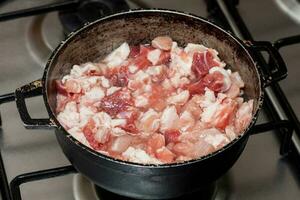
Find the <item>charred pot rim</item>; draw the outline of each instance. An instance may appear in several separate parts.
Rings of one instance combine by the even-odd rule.
[[[212,23],[203,18],[194,15],[176,11],[175,10],[155,9],[137,9],[119,13],[105,17],[88,24],[76,31],[69,34],[67,38],[59,44],[52,54],[47,62],[42,80],[42,93],[47,110],[51,120],[56,124],[57,129],[63,131],[67,138],[80,148],[100,158],[107,160],[123,165],[145,168],[154,168],[158,169],[163,168],[178,167],[188,165],[208,159],[218,154],[231,147],[243,137],[249,137],[249,131],[254,124],[256,120],[264,99],[263,86],[261,81],[262,73],[259,67],[255,63],[251,54],[251,46],[246,46],[243,41],[237,38],[227,31]],[[126,19],[126,20],[138,17],[152,16],[150,15],[159,15],[167,18],[169,15],[172,19],[177,18],[182,22],[186,23],[187,26],[193,26],[193,23],[203,23],[209,28],[205,31],[208,31],[212,29],[216,30],[212,34],[222,33],[225,41],[234,42],[242,51],[238,53],[249,58],[257,76],[257,83],[252,83],[257,85],[259,93],[253,114],[253,118],[251,122],[241,135],[222,148],[208,155],[193,160],[177,163],[156,165],[154,164],[142,164],[123,161],[104,155],[80,143],[63,128],[58,121],[50,105],[48,96],[49,92],[49,84],[48,75],[51,68],[59,55],[73,40],[80,39],[80,34],[91,29],[99,24],[117,19]]]

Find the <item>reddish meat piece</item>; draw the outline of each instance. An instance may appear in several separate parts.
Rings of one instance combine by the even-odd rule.
[[[140,52],[140,46],[130,46],[130,51],[129,58],[133,58],[137,56]]]
[[[170,91],[165,90],[160,84],[157,84],[152,86],[152,93],[149,98],[149,107],[150,107],[158,111],[162,111],[166,106],[167,104],[165,100],[165,99]]]
[[[89,76],[99,76],[103,75],[103,72],[99,69],[101,68],[93,68],[95,69],[90,69],[83,73],[86,75]]]
[[[65,83],[65,85],[67,92],[72,94],[81,93],[81,87],[79,82],[75,80],[71,79],[69,81],[68,79]]]
[[[204,94],[204,90],[206,86],[204,84],[202,80],[199,81],[185,85],[184,88],[185,89],[189,90],[190,95],[199,94]]]
[[[228,96],[228,97],[233,99],[239,96],[240,92],[240,89],[236,84],[232,84],[228,91],[227,90],[225,94]]]
[[[161,148],[165,146],[165,139],[163,135],[157,133],[153,133],[155,134],[152,134],[150,138],[148,139],[147,144],[147,152],[150,154],[155,154],[156,151]]]
[[[61,80],[56,80],[55,83],[57,92],[62,95],[68,96],[67,95],[68,93],[65,86],[63,84]]]
[[[217,71],[211,74],[207,74],[205,77],[200,80],[196,82],[192,83],[189,84],[184,87],[185,89],[189,90],[189,91],[191,95],[198,94],[204,94],[204,91],[205,87],[206,87],[215,92],[219,92],[222,90],[224,83],[224,76],[219,72]]]
[[[122,87],[123,87],[127,86],[128,82],[128,78],[127,74],[123,73],[119,73],[114,75],[110,78],[110,80],[113,86]]]
[[[109,71],[109,73],[108,78],[109,78],[112,85],[115,86],[119,87],[123,87],[127,86],[128,82],[128,66],[122,66],[118,68],[115,68]]]
[[[226,126],[230,124],[233,120],[234,119],[238,104],[236,103],[238,102],[231,100],[233,99],[227,98],[223,100],[221,108],[216,118],[216,122],[215,127],[219,128],[219,129],[223,130],[227,127]]]
[[[147,46],[141,45],[140,47],[140,51],[138,55],[136,55],[132,62],[133,62],[133,64],[137,66],[140,69],[144,69],[152,65],[150,61],[147,58],[148,53],[152,50],[153,50],[153,47],[149,46]]]
[[[115,116],[119,113],[126,110],[129,106],[133,105],[133,103],[130,94],[124,91],[120,90],[120,91],[115,92],[112,94],[103,98],[100,103],[99,110],[103,111],[114,117]]]
[[[135,134],[139,133],[138,132],[138,130],[135,124],[132,123],[128,124],[127,124],[121,128],[128,132]]]
[[[102,144],[95,140],[94,135],[97,130],[96,127],[95,121],[93,119],[89,119],[88,123],[87,123],[83,129],[83,132],[85,137],[93,149],[98,150],[104,149],[103,148],[103,144]]]
[[[158,159],[164,163],[170,163],[174,161],[176,156],[175,154],[171,152],[168,148],[164,147],[165,148],[158,149],[155,154],[155,155]]]
[[[153,46],[145,45],[140,45],[140,50],[139,55],[143,55],[147,56],[147,54],[151,51],[155,49],[156,48],[151,47]]]
[[[170,63],[171,59],[171,55],[169,51],[162,51],[160,55],[159,59],[156,65],[162,65],[160,64],[168,65]]]
[[[154,38],[151,43],[153,47],[164,50],[170,50],[172,46],[172,42],[173,42],[171,38],[168,36],[159,36],[155,38]]]
[[[193,58],[192,69],[198,79],[199,78],[204,77],[209,71],[209,69],[215,66],[219,66],[220,64],[214,60],[213,54],[209,51],[205,51],[207,52],[197,52],[193,54]]]
[[[127,120],[125,121],[127,121],[126,125],[121,127],[123,129],[128,132],[135,134],[139,133],[138,132],[138,130],[135,124],[135,121],[138,117],[138,112],[132,112],[129,118],[127,118]]]
[[[195,143],[193,143],[186,141],[178,143],[173,147],[173,152],[180,156],[181,155],[193,158],[198,158],[202,156],[206,155],[214,151],[215,150],[213,146],[202,139],[200,139]]]
[[[70,94],[67,96],[59,94],[57,96],[57,102],[56,113],[58,113],[64,110],[66,104],[71,101],[74,101],[78,103],[80,99],[81,94]]]
[[[61,94],[57,94],[57,99],[56,108],[56,112],[57,114],[62,111],[64,110],[65,106],[68,102],[69,101],[67,97],[67,96]]]
[[[121,153],[125,151],[130,145],[133,139],[133,136],[127,135],[122,135],[124,136],[120,136],[112,139],[111,145],[109,145],[109,148],[108,146],[110,153],[110,154],[115,153]]]
[[[197,78],[200,78],[204,76],[208,73],[209,69],[209,66],[206,65],[204,61],[204,55],[206,54],[197,52],[195,54],[194,52],[192,66],[191,68],[192,70],[195,74]]]
[[[68,93],[67,88],[63,85],[61,81],[57,80],[55,81],[57,93],[57,103],[56,112],[58,113],[64,110],[65,106],[68,102],[73,101],[78,102],[80,98],[81,94]]]
[[[60,80],[56,80],[55,83],[57,92],[62,95],[67,96],[74,96],[72,95],[78,96],[77,94],[81,93],[81,87],[79,83],[73,80],[68,80],[64,85]]]
[[[202,81],[203,81],[203,85],[206,87],[207,87],[211,90],[215,92],[220,92],[222,90],[224,83],[224,75],[223,75],[219,72],[217,71],[211,74],[208,74],[204,77]]]
[[[69,102],[70,101],[74,101],[78,103],[80,100],[81,94],[69,94],[68,97]]]
[[[252,119],[253,105],[253,100],[250,100],[247,102],[242,103],[238,109],[236,113],[234,125],[235,127],[235,132],[239,134],[241,134],[244,130],[250,123]]]
[[[143,56],[137,56],[134,60],[134,65],[135,65],[140,69],[144,69],[150,66],[151,66],[151,62],[146,58],[148,57],[141,55]]]
[[[181,133],[177,130],[168,130],[164,132],[165,139],[167,144],[171,143],[175,143],[178,142],[178,139]]]
[[[127,76],[128,74],[128,66],[126,65],[122,65],[124,66],[117,67],[107,70],[105,77],[109,79],[110,79],[115,75],[123,74]]]
[[[188,91],[189,89],[189,93],[192,95],[197,94],[204,94],[205,85],[204,85],[202,81],[198,81],[187,85],[186,88]]]
[[[89,70],[87,73],[88,76],[101,76],[104,74],[102,72],[95,70]]]

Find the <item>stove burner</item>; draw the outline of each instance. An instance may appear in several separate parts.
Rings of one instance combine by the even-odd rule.
[[[216,188],[216,184],[214,184],[209,186],[203,190],[192,193],[178,198],[170,199],[171,200],[190,200],[194,199],[209,200],[215,200],[217,191]],[[100,200],[116,200],[114,199],[123,200],[135,200],[132,198],[130,198],[118,195],[103,189],[99,187],[95,186],[95,189],[96,193]]]
[[[63,29],[58,19],[57,13],[51,13],[44,15],[40,15],[33,17],[28,25],[26,33],[26,45],[28,52],[36,62],[38,64],[43,68],[48,60],[49,56],[54,49],[65,37],[63,33]]]
[[[300,24],[300,0],[277,0],[275,1],[281,10],[292,19],[297,23]]]
[[[129,8],[129,7],[125,0],[81,0],[81,2],[79,6],[74,10],[70,10],[60,11],[59,13],[59,17],[62,24],[64,28],[64,33],[67,34],[76,30],[81,27],[86,23],[91,22],[107,15],[130,9]]]
[[[115,199],[122,200],[133,200],[133,199],[115,194],[96,186],[90,181],[86,178],[80,174],[75,174],[73,180],[73,192],[75,200],[117,200]],[[174,200],[190,200],[194,199],[209,200],[222,200],[229,199],[230,193],[230,184],[229,177],[230,176],[226,175],[219,180],[218,180],[216,184],[212,184],[203,190],[192,193],[179,198],[171,199]]]

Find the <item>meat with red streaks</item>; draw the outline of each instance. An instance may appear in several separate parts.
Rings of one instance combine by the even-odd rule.
[[[188,43],[184,49],[168,36],[158,36],[152,40],[151,44],[130,45],[125,42],[97,63],[89,62],[73,66],[69,73],[60,80],[55,80],[57,94],[56,99],[56,108],[57,118],[63,127],[78,140],[90,148],[116,159],[145,164],[160,164],[181,162],[201,158],[222,148],[244,132],[250,123],[255,106],[254,100],[245,100],[242,95],[246,85],[238,72],[231,71],[219,57],[217,51],[200,44]]]
[[[203,77],[206,75],[207,75],[210,69],[215,66],[220,66],[220,63],[214,60],[213,54],[209,51],[204,51],[206,52],[197,52],[193,54],[193,58],[192,69],[198,79],[199,78]]]

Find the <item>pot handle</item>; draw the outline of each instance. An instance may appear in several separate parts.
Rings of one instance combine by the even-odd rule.
[[[272,61],[272,66],[269,66],[271,69],[264,68],[266,69],[261,71],[263,75],[263,83],[265,88],[275,82],[277,82],[283,79],[287,76],[287,68],[283,59],[279,52],[273,45],[273,44],[267,41],[244,41],[245,45],[255,50],[262,51],[264,51],[268,53]]]
[[[39,78],[39,80],[34,81],[19,88],[15,90],[15,98],[18,111],[20,115],[20,117],[24,124],[24,127],[28,129],[46,129],[55,128],[56,126],[53,121],[49,118],[41,119],[34,119],[29,115],[27,107],[25,101],[26,98],[37,96],[42,94],[42,82]]]

